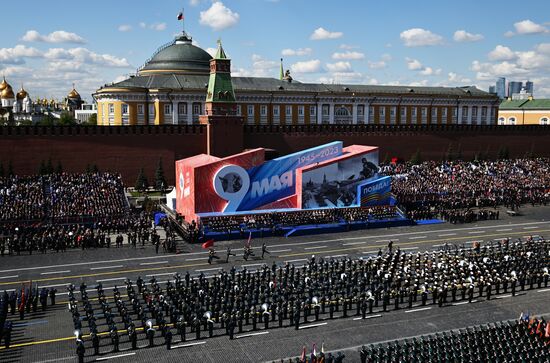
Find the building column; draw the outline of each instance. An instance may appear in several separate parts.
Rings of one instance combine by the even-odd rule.
[[[358,108],[356,103],[353,103],[352,108],[352,115],[353,119],[352,123],[355,124],[357,124],[358,120],[357,109]]]
[[[175,101],[173,101],[172,104],[172,122],[173,124],[177,124],[179,123],[178,114],[178,103]]]
[[[332,101],[329,106],[329,122],[330,124],[334,124],[334,104]]]
[[[369,110],[370,106],[369,102],[366,102],[364,106],[364,118],[365,124],[369,124],[370,120],[369,119]]]
[[[457,124],[462,124],[462,108],[463,106],[459,104],[457,106]]]
[[[192,115],[193,103],[189,101],[187,103],[187,124],[192,124],[193,122],[193,113]]]
[[[481,125],[482,121],[482,110],[483,106],[481,105],[478,106],[477,125]],[[489,113],[489,109],[487,109],[488,111]]]
[[[316,113],[317,120],[317,124],[322,124],[322,116],[323,118],[322,111],[322,103],[318,102],[316,106],[317,106],[317,115]]]

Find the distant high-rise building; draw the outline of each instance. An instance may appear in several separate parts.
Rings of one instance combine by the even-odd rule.
[[[534,85],[532,81],[527,81],[525,85],[526,92],[532,94],[533,94]]]
[[[517,93],[519,94],[522,88],[522,82],[512,81],[510,81],[508,85],[508,97],[512,97],[512,95]]]
[[[489,91],[487,92],[495,94],[496,92],[496,86],[492,85],[494,86],[489,86]]]
[[[503,99],[506,98],[506,79],[503,77],[499,77],[496,83],[496,94],[497,94],[499,98]]]

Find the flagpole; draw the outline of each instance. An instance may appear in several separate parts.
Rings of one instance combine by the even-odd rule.
[[[185,20],[184,7],[182,7],[182,17],[183,15],[182,22],[182,31],[184,35],[185,33]]]

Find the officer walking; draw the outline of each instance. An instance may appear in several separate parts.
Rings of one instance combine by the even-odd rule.
[[[266,253],[270,255],[270,253],[267,249],[267,246],[265,242],[262,245],[262,259],[264,259],[264,256]]]

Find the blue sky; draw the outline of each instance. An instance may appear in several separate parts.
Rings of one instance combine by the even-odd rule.
[[[186,0],[182,1],[100,0],[89,3],[27,0],[23,10],[20,3],[12,1],[3,4],[3,25],[0,48],[0,70],[17,90],[22,82],[32,97],[63,97],[70,89],[73,82],[84,97],[91,101],[90,94],[102,84],[123,78],[137,68],[161,45],[172,40],[183,24],[175,19],[177,14],[184,6],[186,30],[203,49],[214,47],[220,36],[227,52],[232,57],[233,75],[277,76],[280,57],[295,79],[305,82],[459,86],[472,84],[486,90],[499,76],[522,81],[529,79],[535,82],[535,97],[550,97],[550,2],[546,0],[531,0],[528,6],[519,6],[517,1],[444,1],[438,0],[398,1],[342,0],[338,2],[303,0]]]

